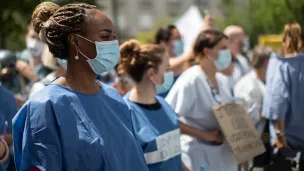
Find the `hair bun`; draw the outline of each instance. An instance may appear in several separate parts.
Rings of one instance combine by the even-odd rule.
[[[139,41],[135,40],[136,39],[132,39],[124,43],[120,46],[120,57],[119,64],[120,64],[123,71],[127,73],[130,70],[131,66],[135,64],[136,60],[139,55],[140,51],[140,45]]]
[[[136,56],[137,52],[138,54],[140,49],[140,45],[139,41],[135,40],[136,39],[132,39],[124,43],[120,46],[121,57],[124,58],[128,58]]]
[[[32,23],[35,31],[39,34],[43,24],[47,21],[48,21],[51,16],[61,7],[56,4],[51,2],[42,2],[44,3],[40,3],[35,9],[32,15]]]

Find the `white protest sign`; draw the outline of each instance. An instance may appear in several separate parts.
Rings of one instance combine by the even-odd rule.
[[[230,104],[226,104],[214,106],[213,109],[216,118],[228,143],[232,150],[236,158],[238,163],[241,164],[252,159],[253,158],[265,152],[265,148],[261,139],[250,117],[246,112],[241,104],[232,103]]]
[[[152,152],[146,153],[144,154],[147,164],[152,164],[165,161],[181,154],[180,135],[180,130],[178,129],[171,131],[161,135],[156,138],[156,140],[157,150]]]
[[[203,19],[202,15],[201,15],[198,7],[196,6],[191,6],[177,21],[175,24],[177,28],[182,36],[184,40],[184,51],[188,50],[192,45],[199,34],[200,32],[201,27],[203,23]]]

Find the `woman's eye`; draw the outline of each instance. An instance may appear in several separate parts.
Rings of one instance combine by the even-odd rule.
[[[102,39],[109,39],[109,36],[101,36]]]

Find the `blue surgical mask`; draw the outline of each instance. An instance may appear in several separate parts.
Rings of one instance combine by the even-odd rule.
[[[98,75],[100,75],[105,72],[109,71],[114,68],[118,61],[120,54],[119,44],[117,40],[110,41],[94,42],[86,38],[79,35],[77,36],[79,36],[86,40],[95,44],[96,48],[96,52],[97,54],[95,58],[93,59],[88,58],[88,57],[81,52],[79,51],[86,59],[87,57],[87,62],[88,62],[92,70]]]
[[[66,71],[67,69],[67,60],[62,59],[58,58],[57,59],[58,64],[64,68]]]
[[[232,56],[230,50],[228,49],[224,50],[220,50],[218,53],[219,55],[217,60],[215,62],[214,60],[215,67],[216,65],[217,70],[221,71],[228,68],[230,65],[232,60]]]
[[[175,53],[176,57],[177,57],[181,56],[184,50],[184,45],[182,40],[175,40],[174,43],[174,47],[173,52]]]
[[[159,94],[167,92],[171,87],[174,81],[174,73],[172,71],[164,73],[164,82],[161,84],[157,84],[153,81],[156,85],[156,90],[157,94]]]

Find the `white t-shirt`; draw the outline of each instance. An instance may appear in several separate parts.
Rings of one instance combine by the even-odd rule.
[[[237,61],[234,67],[233,73],[232,74],[233,84],[231,86],[232,90],[233,89],[235,84],[245,75],[251,71],[251,67],[247,59],[243,56],[239,54],[239,55],[235,56],[237,57]]]
[[[216,73],[216,77],[219,89],[219,93],[216,92],[209,82],[205,73],[199,66],[193,66],[184,72],[178,79],[167,96],[166,100],[173,108],[178,115],[183,123],[202,130],[220,130],[220,127],[212,111],[212,106],[222,103],[228,103],[233,101],[233,98],[227,82],[223,81],[223,75]],[[191,171],[200,171],[200,167],[203,163],[208,165],[209,170],[224,171],[237,171],[237,164],[231,150],[225,141],[222,145],[215,146],[187,135],[181,135],[182,156],[183,162]]]
[[[234,89],[234,93],[235,97],[236,98],[242,101],[247,112],[251,117],[257,129],[260,134],[260,136],[263,132],[265,125],[266,121],[260,120],[261,112],[262,112],[263,98],[265,94],[265,89],[266,89],[265,85],[257,76],[255,71],[251,71],[251,72],[244,76],[236,85]]]

